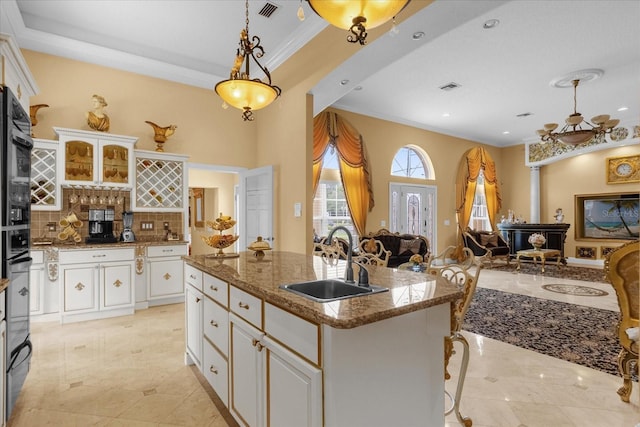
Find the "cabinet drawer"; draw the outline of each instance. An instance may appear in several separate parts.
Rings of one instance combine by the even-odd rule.
[[[32,265],[39,264],[43,264],[44,262],[44,251],[40,250],[32,250],[30,251],[30,255],[32,258]]]
[[[158,245],[156,246],[147,246],[147,257],[155,257],[178,256],[187,255],[187,245]]]
[[[185,263],[184,266],[184,277],[185,283],[190,284],[202,292],[203,275],[202,271],[192,266]]]
[[[60,250],[59,255],[59,263],[62,264],[97,263],[120,261],[134,261],[134,248],[123,249],[83,250]]]
[[[228,284],[221,280],[208,274],[204,273],[203,276],[204,284],[203,291],[206,295],[210,297],[228,309]]]
[[[264,308],[265,312],[265,332],[272,337],[298,354],[319,366],[320,361],[320,332],[319,325],[315,324],[267,303]]]
[[[218,396],[227,408],[229,406],[228,399],[228,363],[220,353],[205,339],[203,345],[203,359],[202,368],[203,374]]]
[[[248,293],[233,286],[230,286],[230,310],[234,312],[257,328],[262,330],[262,300]]]
[[[228,354],[228,311],[210,299],[208,298],[204,298],[204,306],[203,329],[204,334],[226,357]]]

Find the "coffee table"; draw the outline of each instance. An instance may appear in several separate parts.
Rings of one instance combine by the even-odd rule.
[[[533,248],[531,249],[519,250],[516,254],[517,270],[520,271],[520,258],[523,257],[532,258],[534,262],[534,265],[537,265],[537,259],[540,259],[541,263],[541,272],[544,273],[545,269],[545,262],[546,258],[556,257],[556,264],[559,268],[561,261],[561,254],[560,250],[554,249],[537,249]]]

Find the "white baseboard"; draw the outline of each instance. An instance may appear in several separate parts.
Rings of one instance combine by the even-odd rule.
[[[601,260],[596,260],[586,259],[571,257],[567,257],[567,263],[570,265],[583,266],[596,267],[600,267],[600,268],[604,267],[604,260],[600,259]]]

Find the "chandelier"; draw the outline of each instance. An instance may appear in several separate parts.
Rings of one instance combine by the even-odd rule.
[[[277,86],[271,84],[271,77],[268,69],[260,64],[258,60],[264,55],[264,50],[260,43],[260,38],[256,36],[249,37],[249,13],[248,0],[245,2],[246,14],[246,26],[241,32],[239,46],[236,52],[236,58],[230,73],[230,78],[217,83],[214,91],[223,99],[224,103],[244,111],[242,115],[244,121],[253,121],[253,111],[266,107],[272,103],[281,93],[281,89]],[[250,73],[250,62],[251,58],[266,75],[267,83],[257,78],[251,80]]]
[[[411,0],[364,0],[356,1],[334,0],[307,0],[314,12],[334,26],[348,30],[352,33],[347,36],[347,40],[352,43],[358,42],[361,45],[366,45],[367,29],[375,28],[394,18]]]
[[[541,142],[545,143],[550,141],[563,143],[569,145],[578,145],[590,141],[592,138],[611,133],[614,127],[619,123],[619,119],[610,119],[610,115],[599,115],[592,118],[593,124],[585,120],[580,113],[577,112],[577,105],[576,96],[579,79],[573,79],[572,83],[574,90],[574,113],[569,116],[565,121],[564,127],[558,132],[553,132],[559,125],[555,123],[549,123],[544,125],[544,129],[537,130],[538,135],[541,137]],[[582,124],[584,124],[589,127],[583,129]]]

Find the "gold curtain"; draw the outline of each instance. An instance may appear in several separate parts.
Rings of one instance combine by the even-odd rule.
[[[314,118],[313,141],[313,190],[315,195],[320,178],[323,158],[328,146],[333,146],[337,151],[339,159],[339,165],[342,183],[345,191],[345,195],[354,225],[359,235],[365,235],[367,214],[374,206],[374,201],[370,176],[363,143],[361,135],[351,124],[335,113],[331,112],[324,112]]]
[[[471,215],[477,183],[477,179],[481,170],[483,171],[485,192],[488,214],[492,229],[493,231],[497,213],[501,207],[501,201],[495,164],[491,157],[483,147],[477,147],[469,150],[464,154],[459,165],[456,183],[456,212],[458,228],[457,233],[458,249],[456,254],[460,257],[463,245],[462,233],[469,222]]]

